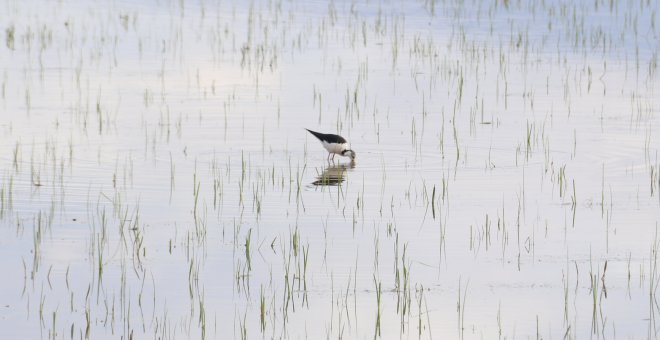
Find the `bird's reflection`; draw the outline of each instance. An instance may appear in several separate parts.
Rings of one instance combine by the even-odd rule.
[[[355,166],[355,162],[351,162],[347,164],[333,164],[328,166],[318,175],[316,180],[312,184],[316,186],[335,186],[339,185],[345,181],[347,175],[346,173],[348,169],[353,169]]]

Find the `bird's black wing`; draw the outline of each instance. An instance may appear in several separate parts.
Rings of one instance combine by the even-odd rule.
[[[332,143],[342,144],[347,142],[344,138],[338,135],[330,134],[325,134],[306,129],[308,131],[321,141],[323,142]]]

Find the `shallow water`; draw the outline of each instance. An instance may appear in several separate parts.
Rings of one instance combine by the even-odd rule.
[[[0,16],[4,26],[0,172],[0,267],[9,278],[0,292],[0,329],[6,338],[419,338],[656,338],[658,222],[660,218],[658,142],[656,4],[537,2],[291,2],[77,2],[34,2],[4,2]],[[328,165],[324,148],[304,128],[343,135],[358,154],[354,165],[341,156]]]

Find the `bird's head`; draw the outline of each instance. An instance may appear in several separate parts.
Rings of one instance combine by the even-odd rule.
[[[343,157],[344,156],[348,157],[352,160],[350,161],[354,161],[356,157],[356,153],[352,150],[349,149],[345,150],[341,153]]]

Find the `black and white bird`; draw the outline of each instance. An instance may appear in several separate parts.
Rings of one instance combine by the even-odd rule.
[[[336,153],[342,156],[349,157],[354,162],[356,155],[354,151],[350,149],[348,142],[342,137],[338,135],[332,134],[325,134],[306,129],[320,141],[325,149],[329,152],[328,157],[329,162],[331,154],[333,161]]]

